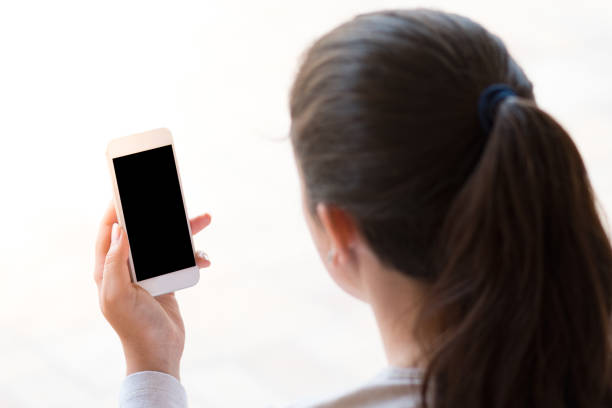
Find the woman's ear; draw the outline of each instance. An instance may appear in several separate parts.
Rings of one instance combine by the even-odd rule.
[[[331,246],[330,250],[334,251],[338,262],[344,263],[348,261],[353,257],[351,253],[353,248],[356,237],[356,227],[354,222],[350,216],[344,211],[336,207],[321,203],[316,206],[317,215],[329,239]]]
[[[346,211],[330,205],[319,203],[316,207],[316,212],[329,243],[328,253],[325,257],[330,274],[337,284],[348,293],[358,298],[363,300],[363,292],[359,266],[359,260],[355,248],[359,239],[358,229],[353,219]]]

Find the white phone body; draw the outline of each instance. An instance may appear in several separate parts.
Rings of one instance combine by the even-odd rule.
[[[199,281],[199,269],[195,261],[195,254],[192,234],[181,184],[179,171],[175,153],[172,135],[168,129],[163,128],[114,139],[108,143],[106,154],[112,180],[114,202],[118,221],[123,228],[130,243],[129,268],[132,281],[136,283],[148,291],[151,295],[156,296],[193,286]],[[130,240],[130,219],[126,220],[123,207],[115,166],[113,159],[148,151],[152,149],[163,148],[167,150],[167,146],[171,146],[184,212],[193,259],[193,265],[179,270],[171,270],[160,275],[139,280],[137,276],[143,276],[143,271],[135,269],[132,244]],[[180,236],[183,243],[183,255],[187,253],[186,237]],[[160,255],[157,253],[148,254],[153,258]],[[134,230],[138,224],[134,222],[133,226]],[[153,218],[150,223],[157,222]],[[143,257],[142,253],[137,256]],[[164,213],[158,216],[163,217]],[[145,250],[141,248],[141,252]]]

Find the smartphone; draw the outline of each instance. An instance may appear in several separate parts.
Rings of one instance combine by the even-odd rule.
[[[196,264],[192,235],[181,184],[172,135],[168,129],[158,129],[115,139],[109,142],[106,153],[112,181],[114,202],[119,224],[123,227],[129,242],[130,251],[128,264],[132,281],[144,288],[153,296],[164,294],[195,285],[199,279],[199,269]]]

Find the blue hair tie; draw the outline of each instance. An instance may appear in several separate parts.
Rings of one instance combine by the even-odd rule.
[[[516,96],[516,94],[507,84],[493,84],[484,89],[480,95],[478,102],[478,113],[481,127],[487,136],[491,132],[498,106],[503,100],[510,96]]]

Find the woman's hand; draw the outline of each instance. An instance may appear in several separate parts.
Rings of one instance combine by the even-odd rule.
[[[100,307],[104,316],[118,334],[123,346],[126,362],[127,374],[147,370],[164,372],[180,379],[180,360],[183,352],[185,336],[184,326],[174,293],[153,297],[144,289],[131,281],[128,266],[129,245],[124,230],[118,225],[114,206],[111,202],[101,222],[96,245],[96,256],[94,276],[98,289]],[[210,215],[204,214],[190,220],[191,230],[194,235],[206,227],[211,221]],[[198,251],[197,264],[201,269],[211,264],[203,252]]]

